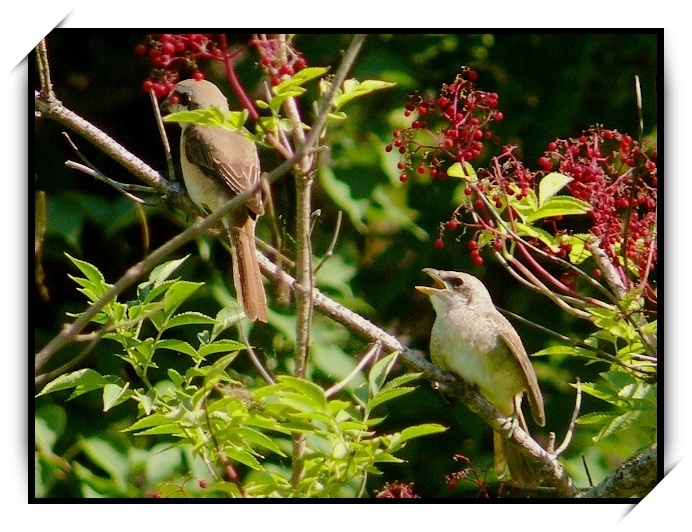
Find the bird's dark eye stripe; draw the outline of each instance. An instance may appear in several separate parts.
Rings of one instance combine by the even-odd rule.
[[[457,288],[464,285],[463,279],[462,279],[458,277],[454,277],[449,280],[450,285],[455,288]]]

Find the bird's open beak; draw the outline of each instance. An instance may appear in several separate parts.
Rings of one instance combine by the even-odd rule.
[[[432,268],[424,268],[422,271],[430,276],[435,281],[435,286],[431,287],[427,286],[416,286],[415,288],[420,292],[429,296],[438,292],[446,289],[446,285],[440,276],[439,271]]]

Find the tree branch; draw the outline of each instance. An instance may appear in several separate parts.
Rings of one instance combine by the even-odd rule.
[[[643,497],[655,487],[657,482],[657,444],[654,444],[651,448],[621,465],[618,469],[599,484],[585,492],[583,496],[590,498],[629,497],[637,496]]]

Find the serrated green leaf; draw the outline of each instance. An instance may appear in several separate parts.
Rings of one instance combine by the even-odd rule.
[[[68,258],[86,277],[90,282],[97,286],[100,285],[105,284],[105,280],[102,274],[97,267],[85,261],[76,258],[66,253],[65,254]]]
[[[552,355],[571,355],[575,354],[575,348],[571,346],[563,345],[554,345],[531,354],[531,357],[543,356]]]
[[[61,390],[73,389],[75,390],[70,398],[73,398],[84,393],[97,389],[103,388],[106,384],[123,384],[122,380],[116,376],[110,375],[102,375],[91,369],[84,369],[62,375],[47,384],[36,396],[37,397]]]
[[[108,384],[103,387],[103,411],[106,412],[115,406],[127,400],[133,395],[133,391],[129,389],[129,382],[122,386],[115,384]]]
[[[164,310],[170,315],[190,296],[204,284],[180,280],[182,281],[176,281],[166,292],[163,299],[164,306]]]
[[[293,87],[298,87],[312,80],[322,76],[329,70],[323,67],[307,67],[297,72],[288,79],[284,80],[280,84],[273,88],[274,94],[279,94]]]
[[[247,349],[246,345],[240,342],[228,339],[222,339],[220,340],[216,340],[207,344],[200,346],[199,351],[199,355],[205,358],[212,354],[219,353],[238,352]]]
[[[164,339],[156,342],[156,349],[166,349],[186,354],[196,360],[201,357],[200,356],[197,351],[188,343],[184,341],[175,339]]]
[[[188,311],[186,312],[180,313],[173,316],[165,322],[165,330],[178,326],[205,324],[203,325],[215,324],[216,320],[202,313],[193,311]]]
[[[382,386],[381,391],[385,391],[387,390],[396,388],[405,384],[412,381],[419,379],[422,373],[407,373],[397,377],[388,381]]]
[[[172,436],[184,439],[188,437],[185,431],[180,425],[180,423],[172,422],[169,420],[168,424],[162,424],[134,433],[135,436],[165,435]]]
[[[539,184],[539,206],[542,206],[546,201],[552,197],[566,186],[569,182],[573,181],[573,178],[557,172],[551,172],[542,179]]]
[[[540,219],[557,216],[578,215],[588,213],[591,209],[591,205],[579,199],[568,196],[556,196],[549,199],[534,212],[527,216],[526,223],[532,223]]]
[[[239,462],[255,470],[261,471],[262,467],[258,460],[248,452],[244,450],[231,447],[227,445],[224,449],[225,454],[232,460]]]
[[[381,388],[384,384],[390,372],[396,361],[399,352],[394,352],[378,360],[372,367],[368,375],[369,390],[372,397],[377,396]]]
[[[439,424],[430,423],[407,427],[401,431],[400,442],[423,436],[445,432],[447,428]]]
[[[255,444],[269,450],[282,457],[286,457],[286,455],[273,440],[261,432],[246,426],[244,427],[239,427],[236,429],[238,436],[244,440]]]
[[[369,401],[368,402],[366,407],[368,412],[372,411],[373,409],[382,404],[395,398],[409,393],[416,389],[413,387],[400,387],[392,389],[386,391],[382,390]]]
[[[556,253],[559,249],[559,242],[555,237],[548,232],[530,225],[524,224],[520,222],[516,222],[517,234],[520,236],[528,236],[539,240]]]
[[[153,414],[138,420],[126,428],[121,430],[121,432],[132,432],[156,426],[165,425],[170,424],[170,419],[161,414]]]
[[[593,412],[581,416],[575,421],[581,425],[586,425],[603,424],[608,422],[614,417],[612,413],[598,412]]]
[[[190,255],[189,254],[181,258],[169,261],[168,261],[157,266],[152,270],[149,276],[149,282],[153,287],[157,287],[167,280],[174,271],[187,260]]]
[[[286,386],[289,386],[301,394],[316,408],[322,411],[327,411],[327,400],[324,390],[319,386],[312,382],[287,375],[284,375],[277,378],[280,383]]]
[[[356,98],[364,96],[378,90],[381,90],[395,86],[397,84],[376,80],[365,80],[361,83],[354,79],[345,80],[343,84],[343,92],[334,98],[333,104],[335,112],[339,110],[346,104]]]

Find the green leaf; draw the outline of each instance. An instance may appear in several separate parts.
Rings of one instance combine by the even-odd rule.
[[[93,265],[85,261],[77,259],[66,253],[65,254],[68,258],[86,277],[94,286],[99,286],[105,284],[105,280],[103,276],[99,270]]]
[[[176,281],[168,290],[163,298],[164,306],[164,310],[170,315],[193,293],[201,287],[205,283],[198,283],[187,281]]]
[[[222,339],[204,345],[199,348],[199,354],[205,358],[211,354],[219,353],[238,352],[247,349],[246,345],[237,341],[226,339]]]
[[[97,437],[81,440],[80,445],[81,449],[89,458],[93,462],[109,474],[116,484],[118,489],[123,492],[126,489],[127,477],[129,470],[129,464],[126,456],[119,453],[116,449],[115,442],[107,441]]]
[[[573,181],[573,178],[557,172],[551,172],[542,179],[539,184],[539,205],[541,206],[549,199],[566,186],[569,182]]]
[[[167,280],[174,271],[187,260],[190,255],[189,254],[179,259],[168,261],[157,266],[152,270],[149,276],[149,282],[153,287],[157,287]]]
[[[273,440],[261,432],[246,426],[236,428],[237,435],[244,441],[250,442],[269,450],[282,457],[286,457],[286,455]]]
[[[539,240],[556,253],[559,249],[559,241],[552,235],[542,229],[529,225],[524,224],[520,222],[516,222],[517,234],[520,236],[527,236],[535,238]]]
[[[390,88],[396,85],[395,83],[391,83],[378,80],[365,80],[361,83],[354,79],[344,80],[342,88],[342,93],[336,96],[335,97],[333,102],[334,106],[334,111],[338,111],[347,103],[356,98],[364,96],[378,90]]]
[[[207,325],[216,323],[216,320],[202,313],[193,311],[189,311],[187,312],[179,313],[169,319],[165,324],[165,329],[169,329],[173,327],[187,325],[195,325],[202,324]]]
[[[399,352],[394,352],[378,360],[372,367],[369,373],[368,378],[370,393],[373,397],[376,397],[387,378],[398,357]]]
[[[445,432],[447,428],[439,424],[431,423],[407,427],[401,431],[400,442],[423,436]]]
[[[319,386],[309,381],[286,375],[284,375],[277,378],[280,383],[286,386],[289,386],[301,394],[312,404],[321,411],[327,411],[327,400],[324,390]]]
[[[551,355],[574,355],[575,351],[574,347],[565,345],[555,345],[536,352],[531,355],[533,357]]]
[[[166,339],[157,341],[155,345],[156,349],[166,349],[182,353],[188,355],[195,360],[200,359],[200,354],[188,343],[184,341],[175,339]]]
[[[103,405],[104,403],[103,411],[106,412],[115,406],[127,400],[133,395],[133,391],[129,389],[129,382],[122,386],[115,384],[108,384],[103,387]]]
[[[557,196],[549,199],[533,213],[527,216],[526,223],[531,223],[544,218],[557,216],[578,215],[588,213],[591,209],[591,205],[579,199],[568,196]]]
[[[87,392],[102,388],[108,384],[123,384],[122,380],[116,376],[110,375],[102,375],[91,369],[84,369],[62,375],[57,378],[46,385],[36,396],[37,397],[61,390],[74,389],[74,391],[70,398],[71,399]]]
[[[384,391],[402,386],[402,385],[417,379],[423,374],[421,373],[407,373],[397,377],[386,382],[380,391]]]
[[[241,463],[253,469],[258,471],[262,470],[262,466],[256,458],[246,451],[244,450],[228,446],[223,449],[225,453],[230,459]]]
[[[454,162],[447,170],[447,175],[451,177],[456,177],[468,182],[474,182],[478,181],[477,175],[472,165],[468,162],[464,162],[464,167],[458,162]]]
[[[409,393],[416,389],[413,387],[400,387],[387,390],[383,390],[372,398],[367,404],[366,408],[369,413],[375,408],[380,405],[395,398]]]

